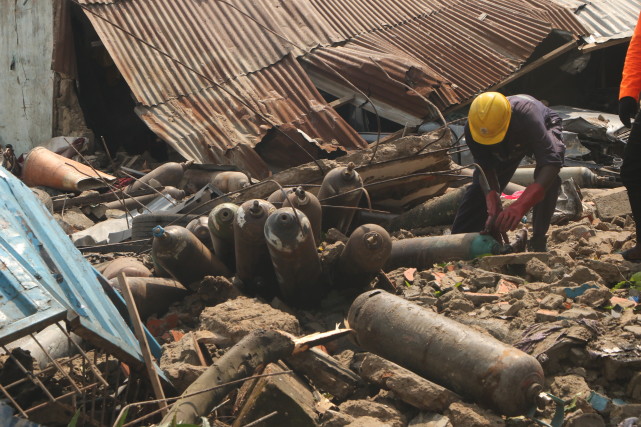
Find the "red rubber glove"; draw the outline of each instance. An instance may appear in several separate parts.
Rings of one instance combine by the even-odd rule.
[[[523,217],[529,210],[531,208],[542,200],[545,195],[545,188],[540,184],[536,182],[529,185],[517,200],[499,214],[495,223],[495,227],[502,233],[515,229]]]

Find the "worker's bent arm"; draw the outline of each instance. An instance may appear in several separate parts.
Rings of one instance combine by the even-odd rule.
[[[560,171],[560,167],[555,165],[544,165],[539,170],[535,179],[535,182],[542,186],[546,191],[552,184],[557,177]]]

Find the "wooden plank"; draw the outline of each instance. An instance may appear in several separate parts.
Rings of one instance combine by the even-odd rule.
[[[160,380],[155,368],[156,364],[152,357],[148,342],[143,328],[142,323],[124,272],[120,272],[118,278],[123,296],[127,304],[127,308],[129,313],[130,319],[134,327],[134,333],[139,342],[141,347],[141,351],[145,361],[145,366],[155,395],[157,399],[162,399],[158,404],[164,417],[168,413],[168,408]]]

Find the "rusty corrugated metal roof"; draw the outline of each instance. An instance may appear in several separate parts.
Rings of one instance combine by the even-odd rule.
[[[79,0],[104,44],[139,102],[137,110],[148,125],[187,158],[204,162],[235,163],[262,178],[267,172],[267,164],[252,150],[273,129],[288,130],[278,136],[271,132],[269,140],[290,148],[279,153],[286,157],[308,156],[283,135],[295,136],[306,144],[304,150],[315,156],[319,150],[353,149],[364,146],[364,142],[322,98],[305,73],[291,56],[302,58],[305,64],[319,70],[323,61],[339,70],[359,88],[379,101],[420,119],[429,113],[422,95],[441,108],[455,104],[510,75],[523,64],[553,27],[540,16],[565,16],[566,11],[546,0],[483,1],[389,0],[352,1],[326,0],[251,2],[240,0],[195,1],[191,0]],[[574,26],[558,19],[563,28],[573,32]],[[296,125],[306,136],[291,131],[291,124]],[[326,71],[325,79],[343,80]],[[371,56],[378,58],[375,63],[366,64]]]
[[[641,0],[593,0],[589,1],[577,0],[551,0],[555,3],[565,8],[577,18],[588,31],[583,34],[587,49],[612,41],[618,41],[623,42],[629,40],[636,25],[641,9]]]
[[[550,33],[553,26],[550,21],[541,19],[543,13],[559,12],[557,16],[566,16],[566,9],[544,2],[547,9],[534,7],[530,1],[492,1],[474,0],[455,3],[450,7],[442,7],[433,13],[382,31],[376,31],[356,37],[341,46],[321,48],[302,58],[318,86],[330,92],[336,87],[344,84],[338,76],[324,65],[325,63],[338,70],[361,90],[375,100],[386,105],[393,105],[419,122],[432,113],[427,102],[398,82],[406,83],[421,93],[441,110],[469,98],[479,91],[503,80],[521,67],[528,59],[534,50]],[[569,32],[582,27],[576,23],[562,27]],[[391,82],[386,73],[397,81]],[[424,81],[416,81],[419,75]]]

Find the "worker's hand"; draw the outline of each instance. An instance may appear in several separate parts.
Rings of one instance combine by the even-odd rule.
[[[498,194],[495,190],[490,190],[485,196],[486,201],[487,213],[488,216],[486,221],[485,228],[486,231],[491,232],[493,227],[494,222],[502,210],[502,205]]]
[[[540,184],[536,182],[529,185],[517,200],[500,213],[497,218],[495,224],[496,229],[502,233],[515,229],[523,217],[529,210],[531,208],[543,199],[545,195],[545,188]]]
[[[621,121],[626,127],[631,128],[631,123],[630,119],[634,117],[637,113],[638,109],[638,103],[633,97],[627,96],[619,99],[618,114]]]

